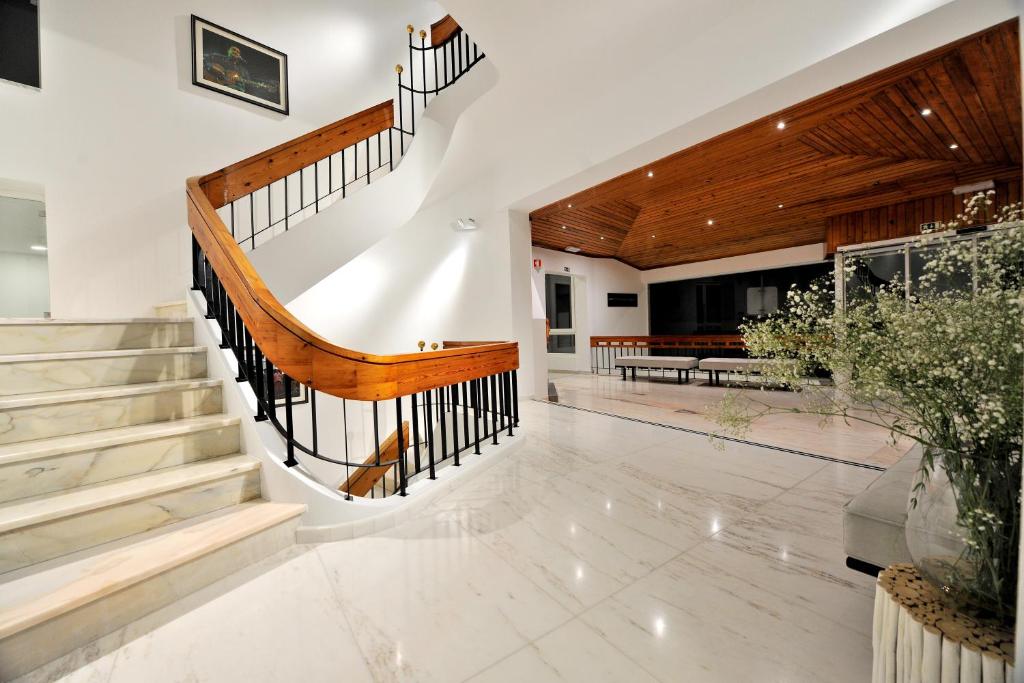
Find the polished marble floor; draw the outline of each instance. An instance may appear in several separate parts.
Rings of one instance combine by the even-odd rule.
[[[657,370],[650,377],[641,369],[636,380],[622,380],[619,374],[605,375],[565,373],[554,373],[549,377],[557,392],[558,402],[583,408],[706,432],[717,432],[722,429],[709,415],[709,411],[729,390],[783,409],[800,405],[801,395],[792,392],[778,391],[759,391],[755,385],[742,389],[708,385],[705,373],[693,374],[690,383],[679,385],[674,371],[663,377]],[[888,430],[860,422],[833,420],[823,424],[818,416],[788,413],[766,416],[757,420],[744,438],[758,443],[796,450],[859,463],[888,467],[900,458],[911,446],[910,441],[891,444]]]
[[[28,676],[31,681],[147,682],[194,681],[515,681],[858,682],[869,680],[873,579],[845,568],[840,507],[878,475],[878,471],[734,442],[718,449],[704,436],[535,401],[522,403],[523,447],[425,510],[419,519],[374,536],[314,546],[298,546],[187,598]]]

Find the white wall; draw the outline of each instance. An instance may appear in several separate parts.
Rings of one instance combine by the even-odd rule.
[[[45,255],[4,252],[0,252],[0,317],[43,317],[44,313],[50,311],[50,304],[47,259]]]
[[[552,354],[547,358],[553,369],[569,369],[582,372],[590,371],[590,337],[606,335],[646,335],[648,328],[648,308],[646,287],[641,280],[641,271],[613,259],[591,258],[574,254],[535,247],[532,252],[533,258],[542,260],[542,268],[532,270],[533,284],[540,297],[542,306],[546,305],[545,274],[573,275],[576,280],[576,351],[572,363],[568,365],[561,361],[567,360]],[[607,295],[611,292],[639,294],[637,308],[613,307],[607,306]]]
[[[302,0],[171,0],[132,2],[121,0],[47,0],[40,3],[42,89],[38,90],[0,82],[0,177],[41,183],[46,189],[54,315],[73,316],[148,314],[156,302],[181,298],[189,272],[184,190],[185,177],[212,171],[394,96],[394,65],[407,56],[405,24],[425,27],[445,13],[436,3],[417,0]],[[193,13],[289,54],[291,115],[287,117],[191,85],[189,15]]]

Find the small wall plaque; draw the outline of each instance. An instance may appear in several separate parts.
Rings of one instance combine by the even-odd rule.
[[[638,294],[634,293],[608,293],[608,307],[638,307]]]

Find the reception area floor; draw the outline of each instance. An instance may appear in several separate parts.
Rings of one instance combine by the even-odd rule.
[[[112,634],[24,678],[33,681],[122,682],[197,681],[657,681],[862,682],[870,677],[873,579],[844,567],[841,506],[879,474],[871,469],[735,442],[716,449],[705,436],[538,401],[524,401],[520,409],[526,442],[518,450],[435,503],[416,520],[377,535],[315,546],[296,546]],[[618,400],[636,415],[662,420],[667,407],[628,403],[625,392]],[[578,376],[562,386],[589,381]],[[680,391],[666,385],[657,394]]]
[[[691,373],[691,382],[679,385],[673,371],[663,377],[658,370],[650,374],[641,369],[636,380],[622,380],[620,374],[551,373],[548,384],[554,391],[548,399],[559,404],[707,433],[718,433],[722,429],[708,414],[728,391],[782,409],[798,406],[803,399],[799,394],[787,391],[760,391],[755,383],[744,384],[742,376],[735,376],[736,383],[730,389],[723,375],[722,386],[708,385],[705,373]],[[766,416],[757,420],[743,439],[754,443],[884,468],[898,460],[912,446],[909,441],[890,443],[888,430],[857,421],[845,422],[836,418],[824,424],[820,417],[788,413]]]

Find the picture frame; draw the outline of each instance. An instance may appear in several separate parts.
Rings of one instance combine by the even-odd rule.
[[[228,29],[191,14],[192,81],[194,85],[286,115],[289,115],[288,67],[286,54]]]
[[[275,405],[283,408],[286,404],[286,398],[284,388],[284,376],[281,370],[275,368],[273,372],[273,380]],[[303,404],[309,401],[308,387],[298,382],[293,380],[291,386],[292,392],[292,406]]]

